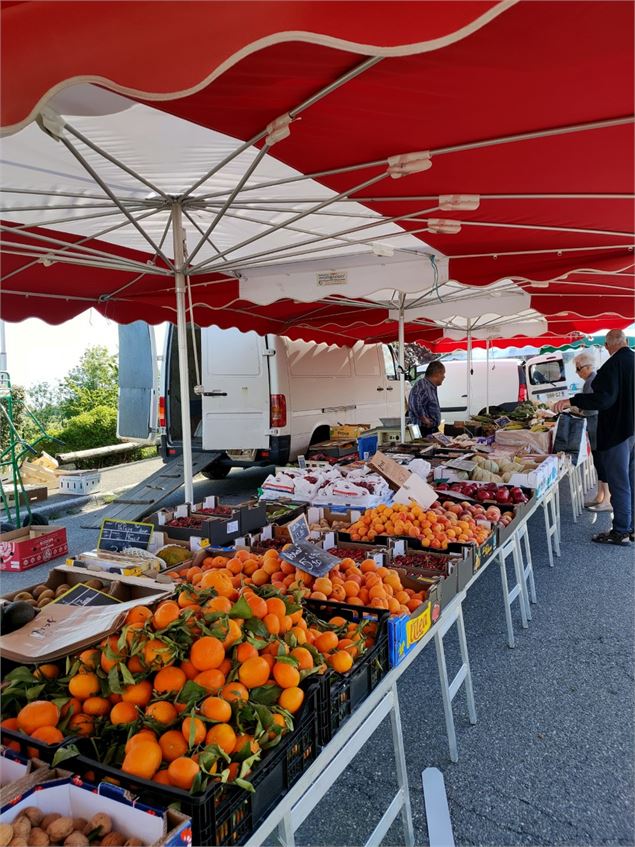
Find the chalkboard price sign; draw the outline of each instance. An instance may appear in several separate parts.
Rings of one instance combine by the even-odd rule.
[[[308,541],[310,534],[310,528],[306,516],[302,514],[287,524],[287,529],[293,543],[295,544]]]
[[[52,602],[56,603],[80,606],[106,606],[122,602],[116,598],[101,591],[95,589],[85,584],[81,583],[74,586]]]
[[[125,521],[106,518],[102,521],[98,543],[98,549],[113,552],[119,552],[125,548],[132,547],[147,550],[154,528],[151,523]]]
[[[280,552],[281,558],[291,564],[315,577],[319,577],[325,575],[340,560],[317,545],[305,542],[300,542]]]

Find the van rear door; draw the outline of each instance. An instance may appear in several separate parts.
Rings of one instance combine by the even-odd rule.
[[[551,403],[569,396],[565,372],[565,364],[561,353],[552,353],[538,356],[528,359],[525,365],[528,395],[529,399],[536,402]]]
[[[117,433],[118,437],[132,440],[147,441],[153,439],[157,432],[158,386],[158,367],[156,353],[154,329],[141,320],[130,324],[118,326],[119,346],[119,388]]]
[[[203,450],[234,450],[269,449],[270,410],[269,358],[266,354],[266,340],[253,332],[243,333],[235,329],[222,330],[213,326],[202,331],[203,411]]]

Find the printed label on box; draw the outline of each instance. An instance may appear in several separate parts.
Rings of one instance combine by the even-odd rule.
[[[232,521],[227,524],[227,534],[233,533],[239,531],[239,521]]]
[[[408,621],[406,625],[406,645],[409,647],[420,640],[427,632],[431,625],[431,604],[429,601],[424,610],[415,618]]]

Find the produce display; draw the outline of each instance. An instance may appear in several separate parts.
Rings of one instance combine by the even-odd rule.
[[[423,592],[403,588],[399,575],[395,570],[379,566],[372,558],[358,562],[346,555],[323,577],[314,577],[281,559],[276,550],[270,549],[261,555],[240,550],[231,558],[219,556],[205,558],[199,567],[190,567],[182,572],[170,575],[176,581],[187,581],[203,588],[222,586],[227,590],[243,585],[270,586],[283,594],[316,600],[327,600],[355,605],[389,610],[393,615],[408,614],[425,600]],[[342,548],[342,552],[347,553],[347,548]]]
[[[311,469],[284,468],[266,478],[262,485],[264,498],[274,498],[282,495],[316,504],[363,505],[372,505],[383,498],[387,499],[390,495],[390,490],[385,480],[365,466],[356,466],[349,469],[338,467]]]
[[[220,505],[212,507],[196,507],[196,514],[201,514],[211,516],[226,517],[228,518],[232,516],[236,510],[228,506]]]
[[[459,508],[457,504],[449,504],[446,508],[437,503],[427,511],[417,505],[394,504],[390,506],[382,505],[366,511],[360,520],[350,526],[350,536],[352,541],[373,541],[379,536],[407,537],[418,540],[424,547],[446,550],[451,542],[482,544],[490,534],[490,529],[478,524],[467,509]]]
[[[440,483],[434,487],[438,492],[449,491],[469,497],[481,502],[495,502],[501,504],[522,504],[527,502],[528,498],[520,487],[500,485],[494,483],[485,483],[481,485],[471,482],[458,481],[451,483]]]
[[[486,458],[480,455],[473,455],[469,459],[477,465],[469,474],[465,471],[452,471],[459,480],[466,480],[470,479],[477,482],[493,482],[501,485],[509,482],[516,473],[524,474],[535,470],[538,466],[537,462],[519,457],[495,459],[491,457]]]
[[[496,407],[491,407],[488,414],[473,415],[472,420],[483,424],[496,425],[496,420],[506,416],[511,421],[503,426],[503,430],[513,430],[528,429],[533,432],[548,432],[552,424],[549,419],[555,418],[555,413],[544,404],[528,400],[517,405],[513,411],[507,412]]]
[[[291,731],[306,694],[301,684],[308,677],[328,670],[344,674],[373,643],[377,623],[366,619],[354,624],[337,615],[324,622],[272,586],[254,587],[235,588],[235,571],[213,567],[207,571],[188,569],[189,583],[177,586],[175,599],[164,600],[154,608],[138,605],[128,613],[124,627],[97,646],[67,659],[63,666],[52,662],[34,670],[20,666],[6,675],[2,693],[2,725],[48,744],[60,744],[67,735],[93,739],[90,755],[133,776],[196,792],[215,779],[249,788],[246,778],[263,753]],[[246,557],[229,560],[235,563],[249,563]],[[314,590],[313,596],[327,596]]]
[[[24,808],[10,823],[0,823],[0,846],[5,847],[19,847],[24,844],[30,847],[48,847],[48,845],[65,845],[65,847],[87,847],[94,844],[100,847],[141,847],[145,843],[137,838],[130,838],[125,834],[114,830],[111,818],[106,813],[97,813],[90,819],[66,817],[58,813],[50,813],[46,815],[35,806]]]

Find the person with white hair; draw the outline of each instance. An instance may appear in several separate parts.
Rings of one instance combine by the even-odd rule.
[[[592,393],[578,393],[569,400],[561,400],[555,403],[553,408],[557,413],[574,406],[582,410],[598,410],[597,449],[600,454],[611,497],[613,516],[613,525],[610,531],[596,534],[591,539],[597,543],[619,545],[627,545],[634,540],[635,485],[635,354],[629,348],[623,331],[615,329],[608,332],[605,339],[605,346],[611,356],[598,371],[592,383]]]
[[[597,449],[597,438],[598,410],[592,410],[584,411],[580,410],[587,420],[587,431],[598,480],[596,499],[584,506],[591,511],[611,511],[610,496],[600,453]],[[593,352],[586,350],[574,357],[576,373],[583,381],[582,394],[588,394],[593,393],[592,384],[596,376],[595,363],[595,357]]]

